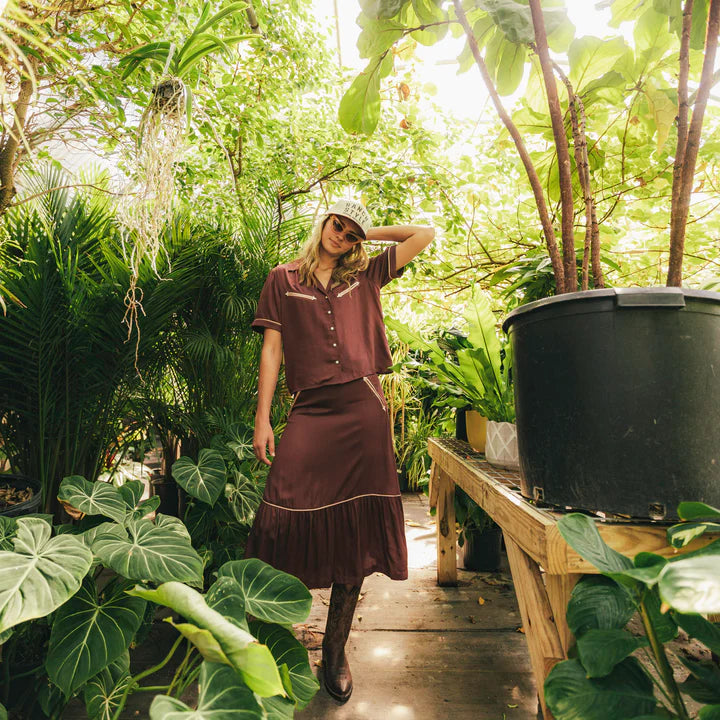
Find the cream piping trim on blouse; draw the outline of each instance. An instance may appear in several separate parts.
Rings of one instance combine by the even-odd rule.
[[[269,318],[265,318],[259,317],[261,318],[256,318],[257,320],[261,320],[270,322],[281,326],[281,323],[270,319]]]
[[[271,503],[264,499],[262,501],[263,503],[281,509],[296,512],[303,512],[321,510],[358,499],[366,497],[388,497],[392,498],[397,497],[403,497],[398,494],[394,495],[384,494],[370,493],[357,496],[341,501],[327,505],[315,508],[289,508]]]
[[[338,299],[339,298],[343,296],[361,284],[357,281],[351,285],[347,288],[337,294]]]

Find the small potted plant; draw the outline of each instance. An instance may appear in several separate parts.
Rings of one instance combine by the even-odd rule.
[[[467,426],[468,439],[475,450],[485,453],[489,462],[508,469],[517,469],[518,463],[513,390],[510,380],[511,355],[505,338],[498,335],[494,316],[486,293],[475,291],[463,315],[469,326],[467,335],[454,330],[447,331],[439,341],[429,341],[394,319],[386,320],[388,326],[397,332],[400,339],[423,354],[423,367],[432,371],[437,379],[435,386],[446,391],[445,403],[457,407],[469,407]],[[473,415],[477,416],[481,427],[486,424],[487,440],[481,431],[476,437],[472,435]]]
[[[463,551],[463,565],[467,570],[484,571],[495,571],[500,568],[501,556],[502,532],[500,528],[481,507],[476,504],[460,487],[456,487],[455,496],[455,505],[456,521],[459,527],[458,538],[458,545]]]

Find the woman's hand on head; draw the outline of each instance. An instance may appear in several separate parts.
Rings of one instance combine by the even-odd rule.
[[[273,463],[268,459],[267,454],[274,458],[275,452],[275,440],[273,431],[269,420],[256,420],[253,439],[253,448],[256,458],[268,466]]]

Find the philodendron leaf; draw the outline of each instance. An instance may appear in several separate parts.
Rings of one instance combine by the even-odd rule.
[[[98,533],[92,545],[92,551],[103,563],[124,577],[136,581],[150,581],[158,583],[174,580],[202,586],[202,560],[190,544],[190,540],[178,531],[175,523],[167,523],[160,514],[156,525],[145,519],[128,521],[126,528],[129,537],[119,538],[116,531],[102,533]]]
[[[289,698],[285,698],[278,696],[267,698],[262,698],[261,702],[267,714],[267,720],[291,720],[294,718],[295,704]]]
[[[667,564],[664,568],[658,584],[660,595],[663,601],[673,608],[683,613],[715,614],[720,612],[720,553],[709,555],[699,555]]]
[[[172,465],[172,475],[176,482],[192,496],[212,507],[225,488],[227,471],[225,463],[219,451],[208,449],[201,449],[197,464],[190,457],[181,457]]]
[[[633,561],[609,547],[602,539],[599,533],[594,520],[587,516],[579,513],[571,513],[562,517],[558,522],[558,529],[565,540],[579,555],[603,572],[620,572],[633,567]]]
[[[13,547],[12,539],[14,538],[17,530],[17,522],[14,518],[2,516],[0,516],[0,550],[12,551]]]
[[[154,512],[158,509],[161,503],[161,498],[158,496],[153,496],[138,504],[133,510],[129,511],[126,521],[131,520],[136,520],[141,519]]]
[[[53,622],[46,662],[49,677],[69,698],[79,688],[124,653],[128,649],[144,615],[146,603],[143,599],[126,595],[124,586],[118,586],[108,598],[98,599],[95,581],[88,577],[77,594],[58,610]]]
[[[107,482],[102,481],[90,482],[80,476],[75,475],[64,478],[61,482],[57,498],[86,515],[102,515],[122,523],[127,513],[127,507],[124,499],[119,489]]]
[[[92,563],[92,554],[79,538],[69,535],[63,535],[51,539],[51,526],[43,520],[19,518],[17,522],[17,531],[13,541],[14,552],[0,550],[0,633],[21,622],[46,615],[55,610],[77,592]]]
[[[225,576],[219,578],[210,588],[205,597],[207,605],[222,614],[225,618],[245,631],[249,632],[245,609],[244,595],[238,582],[233,577]]]
[[[578,660],[566,660],[555,665],[547,677],[544,686],[546,703],[556,720],[608,720],[608,718],[632,718],[640,715],[651,714],[656,704],[652,682],[635,658],[628,658],[621,662],[607,677],[592,679],[587,677],[585,670]]]
[[[199,679],[200,694],[196,711],[192,709],[179,700],[165,696],[156,696],[150,708],[150,720],[254,720],[262,720],[265,716],[262,709],[252,691],[241,682],[233,670],[226,665],[206,662],[202,663]]]
[[[284,663],[287,667],[292,687],[292,693],[297,701],[297,709],[304,709],[319,689],[319,684],[312,672],[308,658],[308,653],[304,646],[296,639],[292,632],[278,625],[254,621],[250,625],[251,632],[262,643],[268,646],[273,656],[278,664]]]
[[[700,709],[698,716],[698,720],[720,720],[720,704],[715,704],[706,706]]]
[[[588,631],[576,641],[580,659],[586,671],[588,677],[593,678],[603,677],[609,674],[613,668],[640,647],[648,646],[648,640],[644,637],[637,637],[622,629],[593,629]]]
[[[128,510],[134,510],[140,502],[145,489],[144,483],[140,480],[131,480],[124,482],[118,489],[124,500]]]
[[[252,635],[230,622],[218,612],[209,607],[200,593],[178,582],[168,582],[153,590],[137,586],[128,593],[171,608],[189,621],[182,630],[184,635],[192,640],[190,636],[198,629],[207,632],[197,634],[198,640],[204,646],[196,645],[201,652],[205,649],[212,654],[213,659],[223,661],[223,657],[240,674],[247,685],[260,696],[285,695],[276,664],[268,648],[258,643]],[[217,646],[211,643],[208,637],[209,632]],[[218,646],[222,654],[217,651]]]
[[[129,654],[127,651],[116,660],[89,681],[85,686],[83,696],[89,720],[112,720],[120,700],[131,678],[129,671]]]
[[[231,577],[237,581],[243,595],[246,612],[261,620],[283,624],[288,624],[305,621],[310,612],[312,601],[312,595],[302,582],[294,576],[276,569],[256,558],[228,562],[221,566],[218,572],[219,577]]]

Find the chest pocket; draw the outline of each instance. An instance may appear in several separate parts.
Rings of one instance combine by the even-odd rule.
[[[286,291],[285,294],[288,297],[292,297],[306,300],[315,301],[316,297],[312,295],[290,291]]]
[[[359,286],[359,281],[356,281],[348,287],[342,291],[337,294],[337,298],[339,298],[350,292],[350,291]]]

